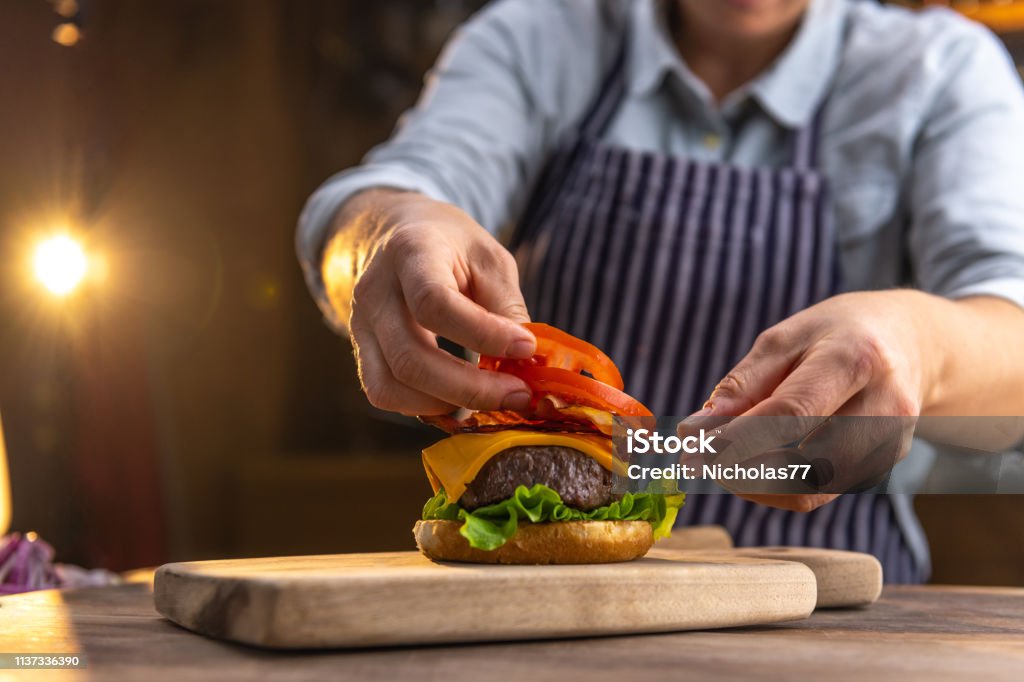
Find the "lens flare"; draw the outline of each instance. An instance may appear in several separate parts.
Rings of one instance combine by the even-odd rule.
[[[76,289],[84,278],[88,267],[87,257],[80,244],[67,235],[58,235],[41,242],[35,251],[34,266],[35,276],[46,289],[56,296],[66,296]]]

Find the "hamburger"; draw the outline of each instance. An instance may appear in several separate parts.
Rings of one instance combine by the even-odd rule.
[[[611,436],[615,417],[628,420],[652,416],[647,408],[623,392],[622,376],[609,357],[592,345],[546,324],[526,323],[537,339],[537,354],[525,361],[482,356],[478,365],[483,369],[514,374],[529,386],[534,396],[528,412],[474,412],[459,420],[452,416],[420,418],[446,431],[450,436],[423,451],[423,465],[435,495],[428,500],[413,531],[418,548],[433,560],[513,564],[572,564],[629,561],[643,556],[657,539],[668,535],[685,496],[677,491],[616,493],[613,489],[614,474],[622,471],[623,463],[617,458]]]

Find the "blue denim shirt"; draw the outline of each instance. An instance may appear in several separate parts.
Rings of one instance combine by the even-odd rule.
[[[606,135],[611,142],[641,149],[750,166],[779,164],[786,156],[790,130],[806,124],[825,100],[820,165],[833,183],[844,279],[849,289],[870,289],[909,286],[952,298],[981,294],[1000,296],[1024,306],[1024,97],[1018,76],[1003,46],[984,28],[941,8],[919,12],[849,0],[813,0],[789,46],[769,69],[719,103],[685,65],[669,34],[663,4],[655,0],[501,0],[486,7],[456,32],[433,71],[418,104],[403,117],[392,138],[370,152],[363,165],[334,175],[311,197],[300,220],[296,245],[312,290],[333,323],[320,283],[320,254],[331,217],[351,194],[374,185],[416,190],[459,206],[494,233],[515,221],[548,153],[572,131],[627,31],[631,36],[628,58],[629,90]]]

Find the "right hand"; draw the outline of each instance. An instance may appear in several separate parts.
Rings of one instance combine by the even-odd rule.
[[[410,415],[446,414],[461,406],[478,410],[527,409],[531,395],[525,383],[513,376],[484,370],[437,347],[438,335],[478,353],[519,359],[532,357],[537,343],[532,334],[519,324],[530,320],[519,286],[517,266],[513,256],[475,221],[456,207],[409,192],[386,192],[375,197],[373,209],[380,228],[354,284],[349,328],[363,389],[374,407]]]

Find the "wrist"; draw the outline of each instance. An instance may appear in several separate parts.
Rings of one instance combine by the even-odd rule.
[[[403,220],[402,215],[409,203],[427,200],[424,196],[416,192],[384,187],[376,187],[360,191],[349,198],[340,206],[332,222],[326,243],[330,247],[332,243],[357,252],[359,256],[367,256],[375,244],[392,228]]]
[[[943,318],[943,306],[950,302],[920,291],[909,289],[888,290],[846,294],[858,297],[861,303],[854,313],[866,327],[866,333],[874,337],[893,390],[901,393],[916,403],[916,411],[923,414],[941,399],[943,388],[941,380],[946,362],[946,351],[941,341],[935,340],[940,335],[935,323]]]
[[[942,332],[943,326],[949,321],[955,319],[954,303],[939,296],[916,290],[901,290],[897,293],[901,299],[900,314],[905,320],[908,333],[903,350],[908,364],[916,365],[920,414],[930,413],[945,400],[946,389],[944,379],[949,361],[949,350],[946,341],[948,335]]]
[[[393,188],[369,188],[350,196],[337,210],[325,239],[320,266],[321,275],[327,299],[339,320],[347,321],[351,311],[351,299],[356,282],[368,263],[376,247],[398,220],[395,214],[412,197],[423,197],[417,193]]]

